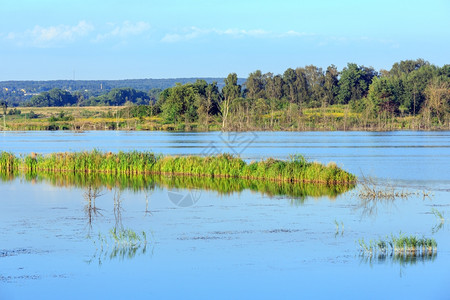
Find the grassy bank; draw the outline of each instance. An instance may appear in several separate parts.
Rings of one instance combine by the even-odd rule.
[[[335,105],[323,108],[305,108],[292,115],[285,110],[276,110],[268,114],[262,114],[255,118],[248,119],[236,116],[230,120],[228,127],[222,128],[222,116],[211,116],[207,124],[199,122],[183,123],[166,123],[160,115],[149,115],[133,116],[133,107],[116,107],[106,106],[84,107],[19,107],[20,115],[6,115],[6,128],[3,128],[3,120],[0,124],[0,130],[10,130],[14,131],[25,130],[148,130],[179,131],[212,131],[217,130],[240,131],[250,131],[254,130],[269,131],[345,131],[353,130],[368,131],[411,130],[450,130],[450,121],[448,117],[442,124],[435,119],[420,115],[413,116],[409,115],[395,116],[380,114],[375,117],[362,113],[353,112],[348,105]]]
[[[263,161],[247,163],[240,158],[227,154],[223,154],[216,156],[170,156],[156,155],[150,152],[140,152],[134,151],[130,152],[108,153],[94,150],[90,152],[56,153],[42,155],[33,153],[20,158],[5,152],[0,152],[0,170],[7,172],[15,171],[34,172],[44,171],[49,172],[97,173],[118,174],[157,174],[183,176],[233,178],[251,179],[275,181],[335,184],[351,183],[357,181],[355,176],[337,167],[335,163],[331,163],[326,166],[316,162],[308,162],[301,156],[295,156],[286,161],[269,158]]]

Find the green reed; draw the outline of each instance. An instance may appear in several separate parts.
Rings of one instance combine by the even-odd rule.
[[[181,176],[238,178],[249,179],[261,179],[274,181],[322,183],[329,184],[352,183],[356,181],[355,176],[339,168],[333,162],[326,166],[316,162],[308,162],[301,156],[295,156],[288,160],[279,160],[271,158],[256,162],[247,163],[240,158],[229,154],[222,154],[215,156],[170,156],[156,155],[150,152],[140,152],[136,151],[112,153],[95,150],[88,152],[77,152],[55,153],[46,155],[36,154],[18,158],[11,154],[3,152],[0,153],[0,170],[7,171],[20,170],[26,172],[39,172],[43,171],[56,172],[127,174],[160,174]]]
[[[426,256],[435,255],[437,252],[437,244],[434,238],[420,238],[416,236],[405,236],[400,233],[398,237],[393,235],[384,239],[372,240],[366,243],[364,239],[360,239],[359,242],[360,250],[363,255],[371,257],[374,256],[392,256],[396,255],[411,256]]]

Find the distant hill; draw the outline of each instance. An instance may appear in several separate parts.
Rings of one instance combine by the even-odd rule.
[[[172,87],[177,83],[185,84],[194,82],[198,79],[202,79],[209,83],[216,81],[220,90],[224,85],[224,78],[168,78],[166,79],[137,79],[115,80],[61,80],[39,81],[0,81],[0,98],[7,100],[12,105],[19,105],[24,101],[29,100],[31,97],[40,93],[49,91],[55,88],[70,92],[80,91],[84,93],[88,93],[91,96],[99,96],[107,93],[115,88],[133,88],[139,91],[143,91],[147,92],[153,89],[158,89],[163,90],[167,88]],[[238,84],[243,84],[246,79],[238,79]]]
[[[25,90],[25,94],[34,93],[38,93],[57,88],[68,91],[83,91],[87,90],[94,93],[99,92],[107,92],[114,88],[118,88],[129,87],[138,90],[148,91],[148,90],[157,88],[163,90],[167,88],[172,87],[177,83],[185,84],[190,82],[194,82],[198,79],[202,79],[209,83],[216,81],[218,84],[219,88],[224,87],[224,78],[169,78],[167,79],[137,79],[115,80],[62,80],[40,81],[0,81],[0,88],[6,88],[9,90],[16,91]],[[239,79],[240,84],[244,83],[246,79]]]
[[[154,93],[175,86],[176,83],[184,84],[194,82],[198,79],[202,79],[209,83],[216,81],[220,90],[225,86],[224,78],[202,77],[204,78],[177,78],[155,79],[135,79],[113,80],[57,80],[39,81],[29,80],[17,81],[13,80],[7,81],[0,81],[0,99],[7,100],[10,106],[18,106],[29,100],[34,96],[43,92],[47,92],[55,88],[63,91],[72,92],[80,91],[87,97],[96,97],[106,94],[115,88],[132,88],[138,91],[142,91],[147,92],[154,89]],[[243,84],[246,79],[238,79],[238,84]]]

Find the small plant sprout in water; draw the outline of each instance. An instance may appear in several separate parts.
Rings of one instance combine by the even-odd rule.
[[[442,213],[435,208],[432,208],[431,212],[437,217],[440,222],[441,223],[445,223],[445,217],[444,219],[443,213]]]
[[[335,237],[336,236],[339,234],[339,231],[342,236],[344,232],[344,224],[341,220],[340,224],[335,218],[334,222],[336,229]]]
[[[415,257],[426,256],[434,256],[437,252],[437,244],[435,240],[431,238],[424,238],[426,237],[419,238],[415,236],[405,236],[400,233],[398,237],[393,235],[384,239],[372,240],[366,242],[363,238],[359,240],[360,252],[363,256],[371,257],[404,256],[411,256]]]
[[[438,211],[436,208],[432,208],[431,213],[437,218],[439,223],[435,225],[432,229],[432,233],[434,234],[438,232],[444,225],[446,221],[442,212]]]

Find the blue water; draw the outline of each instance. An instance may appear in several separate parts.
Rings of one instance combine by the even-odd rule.
[[[78,133],[64,132],[0,132],[0,149],[18,154],[99,149],[107,151],[146,150],[167,154],[209,154],[221,152],[235,153],[247,160],[256,160],[268,157],[287,158],[291,154],[300,153],[309,159],[327,163],[331,161],[358,175],[372,176],[377,182],[416,192],[427,190],[431,197],[416,195],[392,201],[365,202],[357,196],[358,188],[332,199],[325,197],[309,198],[303,203],[284,196],[271,197],[255,192],[247,191],[225,195],[212,191],[169,190],[159,186],[147,194],[149,200],[147,213],[144,192],[123,191],[121,225],[137,232],[146,231],[149,237],[145,253],[141,247],[133,258],[110,257],[112,246],[105,246],[100,252],[98,235],[105,236],[117,222],[113,203],[114,191],[105,189],[95,202],[100,211],[89,224],[85,209],[84,188],[60,187],[47,182],[33,182],[20,178],[0,182],[0,299],[154,298],[217,299],[253,298],[274,299],[320,298],[377,299],[450,299],[450,171],[450,132],[399,132],[377,133],[355,132],[260,132],[229,135],[219,133],[107,132]],[[391,259],[369,261],[359,254],[358,238],[376,239],[400,232],[435,238],[438,244],[438,255],[432,259],[402,264]],[[195,194],[197,202],[189,207],[175,206],[169,192],[182,195]],[[439,229],[440,221],[430,212],[434,208],[443,213],[446,220]]]

